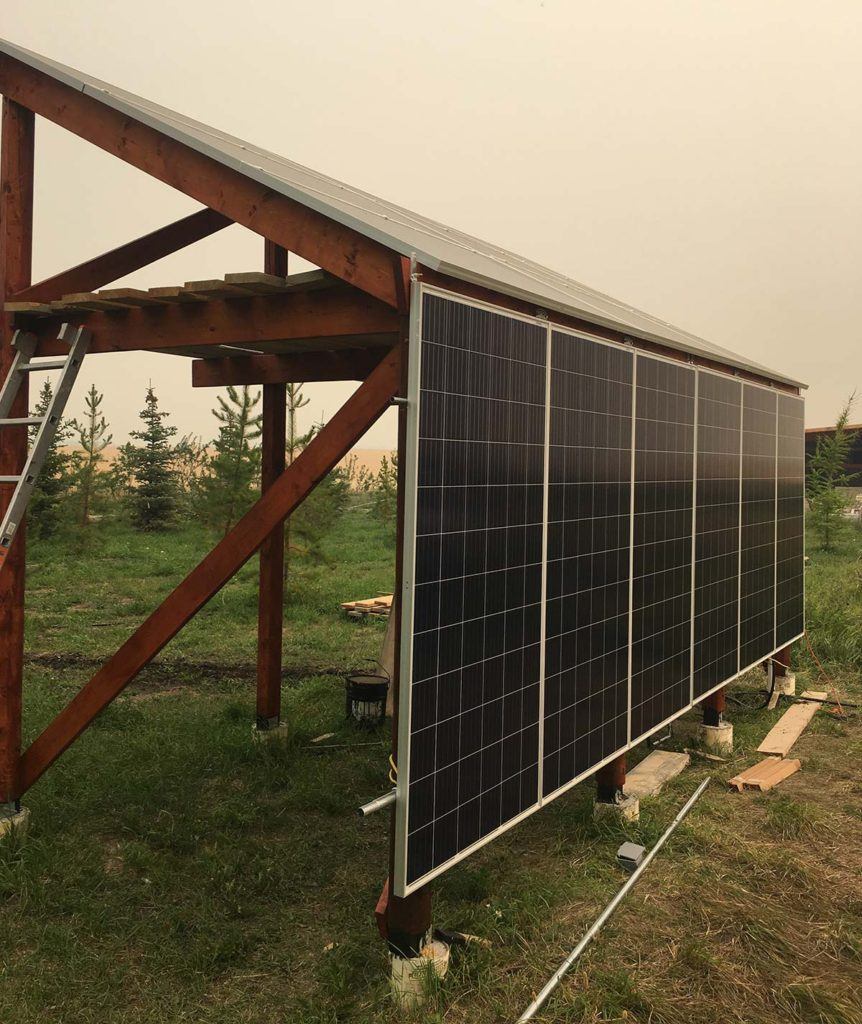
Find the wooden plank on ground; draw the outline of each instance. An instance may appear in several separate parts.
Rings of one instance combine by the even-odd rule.
[[[781,757],[785,757],[822,704],[818,703],[826,698],[826,692],[816,691],[807,691],[801,695],[811,700],[793,704],[770,731],[757,749],[760,753]]]
[[[762,791],[767,791],[800,769],[802,763],[797,759],[791,759],[768,757],[729,780],[729,785],[741,792],[745,789],[752,789]]]
[[[625,793],[640,798],[657,795],[666,783],[679,774],[690,764],[690,756],[686,753],[659,750],[655,750],[650,753],[626,775]]]

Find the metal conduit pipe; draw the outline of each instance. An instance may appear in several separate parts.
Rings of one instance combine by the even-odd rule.
[[[557,970],[530,1005],[518,1019],[517,1024],[532,1020],[562,980],[631,889],[670,836],[679,824],[686,816],[709,784],[710,777],[702,782],[631,876],[621,888],[589,929],[575,948]]]

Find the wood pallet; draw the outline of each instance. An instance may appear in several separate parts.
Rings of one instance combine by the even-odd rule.
[[[393,595],[384,595],[371,599],[342,603],[341,607],[351,618],[360,618],[368,615],[384,617],[389,617],[393,599]]]
[[[791,759],[768,757],[755,765],[750,767],[729,780],[729,785],[738,791],[751,790],[767,791],[800,769],[802,763],[797,759]]]
[[[294,275],[286,278],[260,272],[252,272],[229,274],[222,279],[185,282],[184,286],[152,288],[146,291],[132,288],[103,289],[97,292],[72,293],[63,296],[60,300],[48,303],[30,302],[7,302],[4,307],[6,312],[36,316],[57,316],[69,313],[81,313],[93,311],[120,313],[133,309],[218,300],[234,300],[325,287],[334,280],[330,275],[318,270]]]

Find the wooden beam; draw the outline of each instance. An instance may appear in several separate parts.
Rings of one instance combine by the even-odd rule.
[[[0,54],[0,92],[73,133],[291,251],[393,307],[398,305],[397,264],[392,251],[378,242],[259,183],[205,155],[8,56]]]
[[[27,749],[20,762],[20,792],[26,791],[123,689],[250,558],[269,534],[293,511],[387,409],[400,384],[401,346],[392,350],[370,376],[289,467],[199,565],[174,590]]]
[[[192,364],[192,387],[212,387],[239,386],[247,384],[276,384],[328,381],[363,381],[380,361],[386,350],[380,347],[310,352],[264,355],[198,360]],[[397,335],[392,334],[391,345],[396,343]]]
[[[260,549],[259,563],[258,638],[256,696],[256,727],[264,732],[280,724],[284,582],[285,529],[281,521],[264,541]],[[267,493],[286,469],[286,390],[284,382],[264,383],[261,447],[261,494]],[[264,272],[282,280],[288,274],[288,251],[265,239],[264,250]]]
[[[337,285],[331,289],[202,302],[174,303],[150,307],[86,312],[58,311],[57,319],[43,316],[28,318],[26,327],[39,338],[39,355],[63,354],[62,346],[55,341],[58,325],[62,319],[85,322],[94,335],[90,352],[149,350],[166,350],[192,345],[258,345],[263,343],[345,337],[345,347],[351,347],[349,339],[354,336],[387,335],[398,331],[397,312],[355,289]]]
[[[31,282],[35,121],[32,113],[7,98],[2,103],[2,127],[0,131],[0,310],[6,297],[26,287]],[[12,802],[21,794],[18,779],[20,762],[24,623],[25,527],[23,523],[18,526],[13,543],[0,573],[0,803]],[[27,427],[8,427],[0,431],[0,476],[21,473],[27,450]],[[11,341],[13,335],[12,318],[0,312],[0,380],[5,380],[14,356]],[[25,380],[11,412],[12,417],[27,416],[28,388]],[[12,486],[0,485],[0,517],[6,509],[13,493]]]
[[[52,302],[69,293],[90,292],[118,279],[217,232],[232,223],[230,219],[211,209],[205,208],[90,260],[30,286],[11,296],[12,301]]]

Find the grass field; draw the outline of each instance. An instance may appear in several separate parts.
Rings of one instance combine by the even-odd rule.
[[[383,622],[354,623],[340,615],[338,602],[390,590],[393,576],[391,541],[375,523],[350,512],[326,544],[326,562],[298,565],[291,581],[285,640],[285,703],[292,739],[275,749],[252,744],[256,563],[250,564],[26,796],[34,822],[27,840],[0,848],[0,1023],[37,1022],[375,1024],[411,1019],[393,1010],[387,997],[386,952],[371,915],[386,871],[386,816],[358,820],[355,805],[386,789],[387,733],[367,734],[345,726],[340,673],[376,656],[383,638]],[[737,746],[733,761],[715,770],[715,782],[540,1019],[567,1022],[857,1024],[862,1018],[862,729],[855,708],[842,719],[820,711],[796,748],[804,770],[767,795],[732,795],[721,782],[755,759],[754,748],[779,714],[756,709],[763,677],[754,673],[730,689]],[[435,921],[484,936],[494,945],[454,952],[451,973],[420,1020],[481,1024],[515,1019],[621,883],[613,855],[623,834],[592,823],[592,787],[585,783],[445,876],[435,887]],[[26,733],[31,738],[205,550],[207,539],[190,530],[142,537],[105,522],[79,538],[33,547],[28,591]],[[862,703],[862,543],[856,534],[836,556],[812,555],[807,587],[812,644],[847,702]],[[650,845],[707,770],[702,763],[691,767],[657,799],[645,801],[631,837]],[[313,736],[335,730],[340,747],[328,753],[307,746]],[[819,672],[800,650],[800,685],[814,687]],[[671,746],[682,747],[696,718],[677,725]]]

